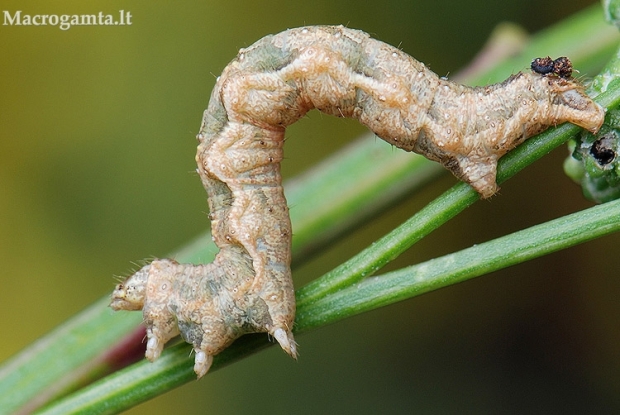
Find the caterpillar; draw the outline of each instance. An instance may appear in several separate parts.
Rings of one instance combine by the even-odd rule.
[[[419,153],[442,164],[456,176],[468,183],[485,199],[498,191],[495,181],[497,160],[515,146],[550,126],[568,121],[596,133],[603,121],[604,110],[588,97],[579,83],[572,79],[564,61],[538,61],[531,72],[515,74],[500,84],[474,88],[453,83],[440,77],[400,50],[372,38],[364,32],[339,26],[314,26],[292,29],[265,37],[240,52],[217,79],[198,134],[197,169],[208,196],[212,234],[219,251],[212,263],[204,265],[181,264],[169,259],[155,260],[115,287],[110,306],[115,310],[142,310],[148,338],[146,356],[151,361],[157,359],[167,341],[179,334],[195,349],[195,372],[199,378],[208,371],[214,356],[246,332],[268,332],[291,357],[296,358],[297,348],[292,331],[295,313],[295,301],[290,269],[292,228],[281,183],[280,168],[285,129],[313,108],[340,117],[355,117],[381,138],[401,149]]]

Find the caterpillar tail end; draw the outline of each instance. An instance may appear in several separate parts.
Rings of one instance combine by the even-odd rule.
[[[595,102],[584,92],[579,89],[569,89],[560,94],[562,104],[560,107],[562,112],[564,113],[562,117],[557,117],[562,121],[567,121],[583,128],[594,134],[598,132],[604,122],[606,111],[602,106]]]

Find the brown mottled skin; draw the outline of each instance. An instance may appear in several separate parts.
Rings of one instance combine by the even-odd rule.
[[[201,179],[208,194],[213,238],[220,250],[213,263],[205,265],[179,264],[170,260],[154,260],[116,288],[111,306],[116,310],[143,310],[148,338],[146,358],[157,359],[166,341],[180,333],[196,350],[195,370],[199,377],[207,372],[213,357],[245,332],[269,332],[289,355],[296,358],[296,346],[292,333],[295,311],[294,293],[290,270],[291,225],[281,183],[280,166],[285,129],[313,108],[335,116],[356,118],[389,143],[407,151],[414,151],[443,164],[458,177],[473,186],[484,198],[492,196],[498,189],[495,180],[497,159],[527,138],[555,125],[568,121],[594,132],[601,127],[605,111],[590,99],[575,80],[537,73],[519,73],[500,84],[475,88],[459,85],[440,78],[419,62],[394,47],[373,39],[363,32],[338,26],[317,26],[289,30],[266,37],[240,52],[217,80],[198,135],[199,144],[196,158]]]

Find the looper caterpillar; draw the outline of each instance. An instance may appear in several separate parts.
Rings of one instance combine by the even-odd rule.
[[[291,224],[281,185],[280,168],[285,129],[313,108],[335,116],[356,118],[389,143],[406,151],[413,151],[439,162],[487,199],[498,190],[495,180],[497,159],[528,138],[551,126],[568,121],[595,132],[603,122],[604,110],[590,99],[566,69],[555,69],[552,62],[538,61],[532,72],[515,74],[500,84],[473,88],[456,84],[439,77],[419,62],[394,47],[373,39],[363,32],[339,26],[318,26],[293,29],[265,37],[239,53],[218,78],[200,128],[197,156],[198,171],[208,195],[213,238],[220,250],[213,263],[204,265],[180,264],[171,260],[154,260],[116,287],[111,305],[114,310],[143,310],[148,339],[146,357],[152,361],[159,356],[166,342],[180,333],[196,352],[194,369],[199,378],[207,372],[214,356],[246,332],[269,332],[292,358],[297,354],[292,331],[295,312],[295,302],[290,269]]]

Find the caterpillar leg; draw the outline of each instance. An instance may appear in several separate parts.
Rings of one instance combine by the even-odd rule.
[[[273,331],[272,335],[278,342],[283,350],[288,354],[295,359],[297,359],[297,345],[295,341],[292,333],[290,330],[282,328],[278,328]]]
[[[200,349],[195,348],[196,355],[195,358],[194,371],[199,379],[206,374],[210,368],[213,362],[213,355],[208,354]]]

